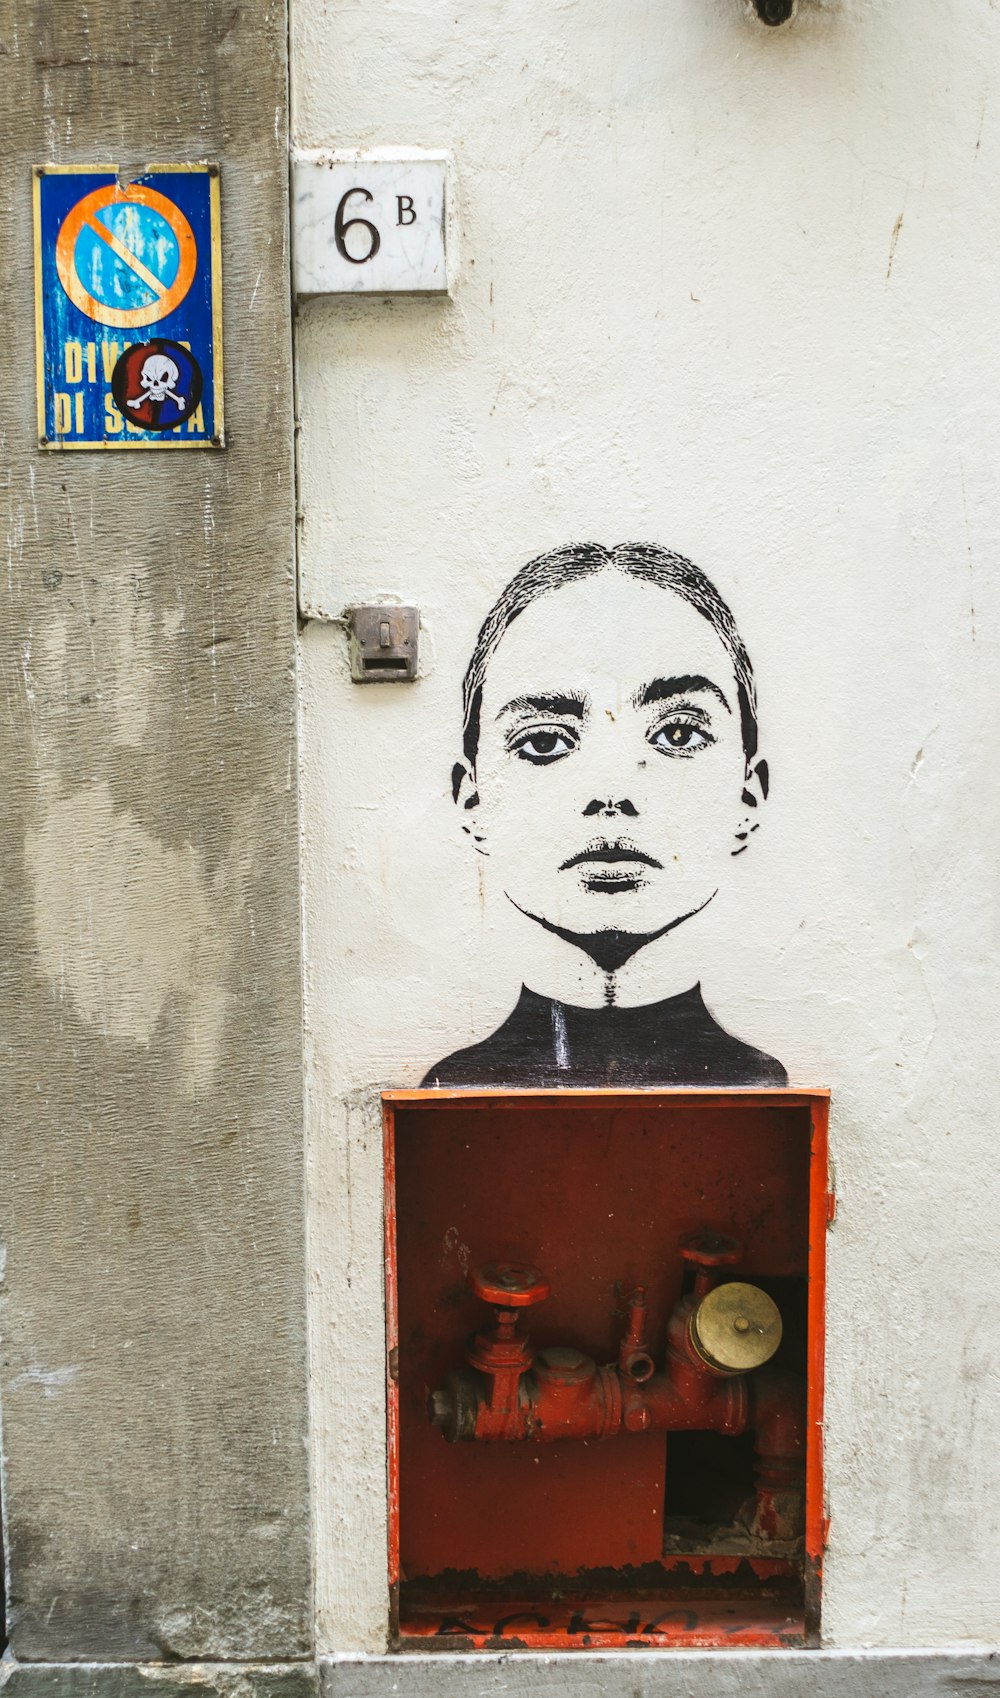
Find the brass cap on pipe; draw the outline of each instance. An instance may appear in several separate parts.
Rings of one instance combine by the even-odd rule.
[[[771,1297],[758,1287],[738,1281],[717,1285],[701,1301],[691,1318],[691,1336],[696,1348],[710,1366],[728,1373],[748,1372],[760,1367],[773,1356],[782,1339],[782,1322],[780,1312]]]

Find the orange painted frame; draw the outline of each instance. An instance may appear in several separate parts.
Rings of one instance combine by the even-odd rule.
[[[383,1092],[384,1211],[387,1395],[388,1578],[393,1639],[398,1639],[398,1603],[400,1574],[398,1336],[396,1222],[395,1115],[396,1107],[482,1104],[508,1108],[517,1100],[529,1105],[569,1099],[638,1099],[683,1103],[688,1106],[734,1107],[779,1106],[810,1110],[810,1166],[809,1173],[807,1431],[805,1529],[805,1619],[807,1644],[818,1644],[823,1556],[829,1524],[825,1514],[823,1474],[823,1430],[825,1363],[826,1233],[835,1213],[835,1197],[829,1185],[829,1090],[755,1089],[705,1090],[655,1087],[640,1089],[564,1089],[394,1090]],[[631,1643],[624,1634],[603,1634],[592,1639],[590,1648],[622,1648]],[[565,1639],[532,1634],[533,1648],[565,1648]],[[775,1646],[782,1642],[762,1634],[760,1642]],[[428,1649],[426,1640],[411,1639],[409,1643]],[[753,1644],[756,1635],[740,1642]]]

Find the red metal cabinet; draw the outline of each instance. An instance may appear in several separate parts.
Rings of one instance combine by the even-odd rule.
[[[821,1445],[825,1234],[827,1219],[827,1094],[790,1091],[391,1092],[384,1095],[389,1396],[391,1575],[399,1644],[446,1647],[805,1644],[816,1639],[822,1547]],[[536,1346],[553,1345],[608,1365],[616,1362],[630,1292],[645,1286],[651,1356],[662,1361],[669,1318],[691,1277],[680,1252],[684,1237],[706,1230],[735,1236],[744,1253],[732,1276],[763,1287],[780,1308],[785,1330],[777,1361],[803,1381],[805,1464],[804,1537],[771,1547],[737,1531],[733,1513],[753,1483],[753,1453],[746,1440],[709,1433],[626,1432],[550,1442],[447,1443],[428,1413],[433,1394],[464,1361],[465,1340],[491,1318],[468,1284],[471,1268],[500,1260],[536,1264],[551,1287],[546,1301],[525,1312],[524,1328]]]

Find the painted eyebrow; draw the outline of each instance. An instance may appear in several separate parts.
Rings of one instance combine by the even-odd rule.
[[[585,717],[585,698],[577,695],[551,694],[553,695],[524,695],[513,698],[502,707],[496,716],[497,721],[505,715],[523,712],[567,716],[581,719]]]
[[[728,712],[733,712],[722,690],[704,675],[682,675],[672,677],[654,679],[634,695],[633,700],[636,706],[641,707],[686,694],[705,692],[713,694]]]

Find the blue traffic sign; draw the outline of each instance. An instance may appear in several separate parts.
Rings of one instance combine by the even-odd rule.
[[[42,448],[214,447],[223,444],[219,168],[210,165],[164,166],[122,182],[114,169],[92,166],[34,168],[38,430]]]

